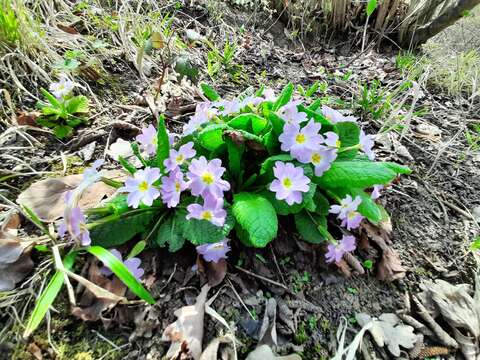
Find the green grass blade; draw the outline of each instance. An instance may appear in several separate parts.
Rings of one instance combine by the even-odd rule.
[[[89,246],[86,250],[91,254],[97,257],[106,266],[136,295],[150,304],[156,303],[152,296],[134,276],[123,263],[119,260],[110,252],[104,248],[100,246]]]
[[[46,314],[49,308],[53,303],[62,288],[64,281],[64,276],[63,272],[57,270],[51,279],[49,283],[38,299],[34,309],[29,319],[22,337],[27,338],[35,331],[42,321]],[[77,252],[71,252],[64,258],[63,262],[65,269],[71,269],[77,256]]]

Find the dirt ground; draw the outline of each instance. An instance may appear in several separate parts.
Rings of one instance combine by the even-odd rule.
[[[479,156],[471,151],[463,133],[469,123],[480,122],[478,106],[469,108],[435,89],[422,88],[423,94],[416,106],[424,110],[410,120],[410,126],[397,132],[394,143],[404,145],[408,155],[397,153],[385,140],[378,144],[379,158],[399,162],[412,167],[412,175],[403,177],[386,191],[380,200],[391,215],[393,229],[390,245],[398,254],[407,271],[404,278],[389,282],[376,280],[379,252],[373,248],[356,251],[359,258],[373,260],[375,266],[364,275],[347,276],[335,267],[324,263],[321,249],[298,241],[287,219],[281,223],[278,239],[265,249],[253,250],[235,244],[230,254],[228,274],[223,283],[210,293],[220,293],[213,305],[214,309],[236,327],[236,336],[244,344],[239,353],[246,354],[255,346],[264,314],[266,301],[273,297],[279,305],[278,336],[278,353],[299,352],[303,359],[329,359],[336,348],[336,331],[343,317],[351,326],[350,336],[359,328],[354,319],[355,313],[362,312],[377,316],[383,313],[394,312],[405,307],[405,294],[420,292],[420,284],[426,279],[443,279],[453,284],[471,283],[475,269],[468,247],[477,230],[480,202]],[[59,301],[50,324],[53,343],[63,344],[64,359],[160,359],[169,346],[160,340],[163,329],[175,320],[174,311],[184,305],[193,303],[203,280],[191,269],[195,262],[195,250],[191,245],[171,256],[166,249],[154,249],[141,255],[150,278],[151,292],[158,301],[155,306],[118,306],[106,315],[103,322],[82,323],[70,315],[65,294]],[[277,22],[265,32],[245,30],[238,39],[242,45],[235,61],[243,66],[245,81],[238,85],[221,78],[213,84],[222,96],[263,82],[279,90],[288,81],[306,86],[318,80],[329,82],[329,95],[338,97],[348,104],[353,103],[357,84],[379,79],[386,88],[402,81],[402,76],[395,67],[395,52],[389,50],[345,53],[346,43],[331,44],[327,47],[312,40],[304,43],[292,42],[285,36],[282,25]],[[118,137],[131,141],[140,128],[153,121],[148,108],[137,99],[152,80],[140,80],[132,65],[120,58],[103,64],[112,80],[104,85],[90,84],[99,101],[89,126],[79,130],[69,142],[61,143],[48,134],[37,137],[44,146],[22,152],[20,156],[38,171],[53,170],[62,152],[77,156],[95,141],[93,159],[103,156],[107,142],[111,145]],[[16,327],[2,345],[1,359],[35,359],[27,344],[20,342]],[[185,8],[179,16],[180,23],[202,30],[193,18],[206,27],[212,24],[205,12]],[[33,339],[45,358],[53,356],[45,334],[44,324]],[[204,345],[223,329],[218,322],[206,316]],[[11,198],[28,185],[32,178],[15,178],[8,183]],[[373,121],[357,109],[355,113],[372,133],[378,131],[383,121]],[[167,98],[167,112],[179,105],[188,105],[188,97]],[[248,15],[236,9],[231,24],[237,30]],[[166,121],[174,132],[190,114],[186,114],[175,121]],[[211,36],[220,41],[225,34],[220,26]],[[13,160],[3,159],[5,168],[16,165]],[[91,357],[78,355],[92,350]],[[380,358],[390,358],[388,354],[380,352]],[[80,158],[73,165],[84,165]],[[117,166],[111,161],[107,168]],[[191,50],[201,54],[200,48]],[[201,77],[212,83],[203,73]],[[33,104],[24,103],[24,109]]]

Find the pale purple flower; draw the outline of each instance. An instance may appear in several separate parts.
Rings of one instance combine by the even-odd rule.
[[[101,174],[98,170],[98,169],[102,164],[103,166],[104,160],[102,159],[97,159],[92,165],[91,167],[85,169],[83,173],[83,177],[82,180],[75,190],[76,194],[79,196],[89,187],[93,184],[101,179]]]
[[[178,167],[171,171],[169,175],[162,178],[161,193],[162,199],[169,209],[170,208],[177,206],[180,200],[180,196],[182,192],[188,188],[187,184],[184,180],[183,174]]]
[[[240,101],[240,109],[242,109],[248,106],[248,107],[253,108],[265,100],[261,97],[260,97],[252,95],[251,96],[247,96],[247,97]]]
[[[286,124],[299,124],[305,122],[308,118],[306,113],[298,111],[297,106],[301,104],[301,100],[293,100],[280,108],[278,114],[284,121],[285,119]]]
[[[323,141],[323,137],[319,133],[322,124],[317,123],[311,120],[304,128],[300,129],[300,125],[296,124],[286,124],[283,129],[283,133],[279,136],[279,140],[281,143],[281,150],[286,151],[290,151],[290,153],[294,158],[299,159],[303,158],[313,151],[317,150]]]
[[[127,259],[124,262],[121,254],[118,250],[114,249],[109,249],[110,253],[123,263],[136,279],[139,281],[144,274],[144,269],[140,268],[141,262],[139,258],[134,257]],[[111,276],[113,273],[110,268],[106,265],[100,269],[103,275],[107,276]]]
[[[342,220],[346,218],[348,213],[352,211],[357,211],[358,207],[362,201],[360,197],[361,196],[356,195],[355,199],[352,199],[351,195],[347,195],[345,198],[340,201],[340,205],[332,205],[330,208],[329,212],[334,214],[338,214],[338,219]]]
[[[231,99],[233,100],[222,100],[214,104],[218,107],[222,107],[223,109],[218,112],[221,115],[226,116],[240,111],[241,105],[240,101],[236,99]]]
[[[58,99],[60,99],[70,94],[70,93],[76,84],[68,78],[66,74],[61,74],[59,78],[60,80],[57,82],[51,83],[49,87],[50,92]]]
[[[184,164],[186,160],[192,158],[196,155],[196,151],[193,148],[193,142],[188,142],[180,147],[178,151],[174,149],[170,149],[169,158],[165,159],[164,164],[167,171],[171,171]]]
[[[369,159],[373,161],[375,158],[375,154],[373,150],[374,143],[374,139],[372,135],[367,135],[362,129],[360,132],[360,149],[367,155]]]
[[[204,124],[208,122],[217,115],[218,111],[217,109],[213,108],[212,103],[208,102],[204,102],[197,104],[195,114],[191,117],[189,122],[183,126],[183,135],[190,135],[198,129]]]
[[[341,241],[337,244],[329,244],[327,248],[328,250],[325,256],[328,263],[334,262],[339,262],[342,258],[345,253],[348,252],[354,251],[356,247],[355,241],[355,237],[350,235],[344,235]]]
[[[59,225],[58,230],[58,235],[63,239],[68,232],[71,238],[79,243],[83,246],[89,246],[91,242],[89,231],[86,227],[86,218],[79,206],[77,206],[72,208],[65,212],[63,222]],[[72,191],[68,191],[65,195],[65,200],[67,203],[71,203],[73,195]]]
[[[341,144],[339,137],[336,133],[332,132],[326,132],[326,133],[322,135],[325,137],[324,143],[328,146],[336,149],[340,148]]]
[[[358,228],[364,217],[358,212],[353,210],[347,212],[346,216],[342,221],[341,226],[345,227],[348,230],[354,229]]]
[[[273,169],[274,175],[276,179],[272,181],[269,187],[270,191],[275,192],[276,199],[286,201],[288,205],[292,205],[295,203],[302,203],[302,192],[308,192],[309,188],[310,179],[304,175],[304,170],[300,167],[295,167],[294,164],[277,161]]]
[[[127,197],[127,203],[129,207],[138,208],[140,202],[148,206],[151,206],[154,200],[159,197],[160,193],[158,189],[152,184],[160,178],[160,169],[147,167],[145,169],[136,171],[133,177],[129,177],[125,182],[125,186],[117,190],[119,191],[129,193]]]
[[[225,220],[227,214],[223,207],[224,201],[222,197],[215,197],[210,195],[204,197],[204,205],[196,204],[191,204],[187,206],[188,213],[186,218],[189,219],[193,218],[201,220],[206,220],[217,226],[224,226]]]
[[[263,92],[263,96],[266,101],[270,101],[272,102],[276,101],[277,97],[274,90],[270,88],[265,88]]]
[[[178,135],[174,133],[167,132],[168,136],[169,145],[171,146],[173,145],[175,141],[175,137]]]
[[[189,166],[187,176],[189,180],[189,185],[192,195],[196,196],[201,195],[205,197],[209,194],[216,198],[223,197],[223,192],[230,190],[230,184],[221,178],[226,169],[221,166],[221,159],[215,159],[208,161],[203,155],[198,159],[194,159]]]
[[[314,167],[314,171],[316,176],[318,177],[322,176],[324,172],[328,170],[337,157],[337,153],[335,149],[331,149],[325,146],[320,145],[318,150],[310,152],[307,156],[300,158],[299,161],[303,163],[311,163]]]
[[[329,107],[325,105],[323,105],[321,110],[324,117],[328,119],[334,124],[341,122],[356,122],[357,119],[353,116],[345,116],[338,111]]]
[[[196,247],[197,253],[203,256],[203,259],[208,262],[212,262],[217,263],[222,259],[226,259],[227,257],[226,253],[230,251],[230,247],[228,244],[228,239],[223,239],[225,240],[215,243],[204,244]]]
[[[151,124],[146,128],[142,128],[142,133],[140,134],[136,137],[136,141],[139,142],[141,149],[144,151],[149,155],[153,155],[156,153],[157,149],[157,131],[154,126]]]
[[[374,185],[373,190],[371,194],[371,198],[374,200],[378,199],[381,195],[381,190],[385,189],[383,185]]]

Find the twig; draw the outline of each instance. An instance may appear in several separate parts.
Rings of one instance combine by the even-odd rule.
[[[249,275],[257,278],[264,281],[272,284],[281,288],[294,295],[295,295],[288,287],[278,282],[267,278],[249,271],[249,270],[244,269],[236,265],[234,267],[239,270]]]

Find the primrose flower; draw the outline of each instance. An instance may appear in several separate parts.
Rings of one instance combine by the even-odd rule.
[[[212,107],[212,104],[209,102],[205,102],[197,104],[195,114],[191,117],[189,122],[183,127],[183,135],[188,135],[193,133],[205,123],[209,121],[215,116],[217,115],[218,110]]]
[[[367,155],[369,159],[373,161],[375,158],[375,154],[373,150],[374,143],[374,139],[372,135],[367,135],[362,129],[360,132],[360,149]]]
[[[223,207],[224,202],[223,198],[219,197],[214,197],[210,195],[204,197],[204,205],[196,204],[191,204],[187,206],[188,213],[186,217],[188,219],[194,218],[201,220],[206,220],[217,226],[224,226],[225,220],[227,214]]]
[[[241,99],[240,105],[240,109],[242,109],[248,106],[251,108],[253,108],[265,100],[261,97],[260,97],[252,95],[250,96],[248,96],[242,100]]]
[[[351,195],[347,195],[345,198],[340,201],[340,205],[332,205],[330,208],[329,212],[334,214],[338,214],[338,219],[342,220],[346,218],[348,213],[356,211],[358,207],[362,201],[359,195],[356,196],[355,199],[352,199]]]
[[[276,199],[286,201],[288,205],[292,205],[295,203],[302,203],[302,192],[308,192],[309,188],[310,179],[304,175],[304,170],[300,167],[295,167],[294,164],[277,161],[273,169],[274,175],[276,179],[272,181],[269,188],[271,192],[275,192]]]
[[[196,196],[200,195],[204,196],[211,195],[216,198],[223,197],[223,192],[230,190],[230,184],[221,178],[226,169],[221,166],[221,159],[215,159],[208,161],[203,155],[198,159],[194,159],[189,166],[187,176],[189,180],[189,185],[192,195]]]
[[[345,116],[338,111],[329,107],[325,105],[323,105],[321,110],[324,117],[328,119],[334,124],[341,122],[356,122],[357,119],[353,116]]]
[[[60,76],[60,80],[57,82],[51,83],[49,87],[50,92],[58,99],[60,99],[70,94],[75,85],[75,83],[68,78],[65,74],[61,74]]]
[[[230,251],[231,248],[228,244],[228,239],[225,239],[219,242],[215,243],[210,243],[201,245],[196,247],[197,253],[203,256],[203,259],[208,262],[212,262],[217,263],[222,259],[226,259],[227,257],[226,253]]]
[[[138,208],[140,202],[148,206],[152,205],[154,200],[160,196],[159,190],[153,186],[153,183],[160,178],[160,169],[147,167],[145,169],[136,171],[133,177],[128,178],[125,182],[125,186],[119,189],[120,192],[125,192],[129,193],[127,199],[127,205],[134,208]]]
[[[167,207],[170,208],[177,206],[180,200],[180,196],[182,191],[186,190],[188,187],[187,183],[184,180],[183,174],[178,167],[169,173],[169,177],[165,176],[162,178],[161,193],[162,199],[165,204],[167,204]]]
[[[79,206],[71,208],[65,212],[64,219],[58,228],[58,235],[63,239],[68,232],[72,239],[79,242],[82,246],[86,246],[90,245],[91,241],[89,231],[86,227],[86,218]],[[67,203],[67,208],[69,203],[71,203],[73,195],[72,191],[68,191],[65,195],[65,199]]]
[[[322,176],[324,172],[328,170],[337,157],[337,153],[335,149],[331,149],[325,146],[320,145],[318,150],[310,152],[305,158],[305,156],[299,159],[300,162],[305,163],[310,163],[314,165],[314,172],[317,177]]]
[[[277,97],[274,90],[270,88],[265,88],[263,92],[263,96],[266,101],[270,101],[272,102],[276,101]]]
[[[340,148],[341,144],[339,137],[336,133],[332,132],[326,132],[326,133],[322,135],[325,137],[324,143],[328,146],[332,148],[336,149]]]
[[[354,251],[356,247],[355,241],[355,237],[350,235],[344,235],[341,241],[337,244],[329,244],[327,248],[328,250],[325,256],[328,263],[334,262],[339,262],[342,258],[345,253],[348,252]]]
[[[114,249],[109,249],[110,253],[123,263],[134,276],[139,281],[144,274],[144,269],[140,268],[141,262],[140,258],[135,257],[129,258],[124,261],[121,254],[118,250]],[[110,268],[106,265],[100,269],[103,275],[107,276],[111,276],[113,273]]]
[[[83,173],[83,176],[82,180],[75,190],[76,196],[80,196],[84,191],[94,183],[100,180],[101,179],[101,175],[99,171],[97,170],[102,164],[103,166],[104,160],[102,159],[97,159],[92,165],[91,167],[85,169]]]
[[[378,199],[381,195],[381,193],[380,191],[384,189],[384,186],[382,185],[374,185],[373,190],[371,194],[371,198],[374,200]]]
[[[140,145],[142,149],[143,150],[149,155],[153,155],[156,153],[157,149],[157,131],[154,126],[151,124],[146,128],[141,129],[142,133],[137,136],[136,140]]]
[[[164,164],[167,171],[171,171],[182,165],[187,160],[194,157],[196,155],[196,151],[193,148],[193,142],[189,142],[181,146],[178,151],[174,149],[170,149],[169,158],[165,159]]]
[[[169,145],[171,146],[173,145],[175,141],[175,137],[178,135],[174,133],[167,132],[168,136]]]
[[[223,109],[218,112],[221,115],[226,116],[236,112],[240,111],[241,105],[240,101],[236,99],[233,99],[229,101],[227,100],[223,100],[219,101],[216,105],[218,107],[223,107]]]
[[[353,210],[347,212],[346,216],[342,221],[341,226],[345,227],[347,230],[356,229],[360,224],[364,217],[358,212]]]
[[[306,156],[311,152],[317,150],[323,141],[323,137],[318,133],[322,125],[311,120],[305,127],[301,129],[299,124],[287,124],[284,126],[283,133],[279,136],[279,140],[281,143],[281,149],[284,151],[289,151],[294,158],[300,159]]]
[[[299,124],[307,121],[307,114],[303,112],[298,112],[297,106],[301,104],[301,100],[293,100],[281,107],[278,114],[281,118],[285,120],[286,124]]]

